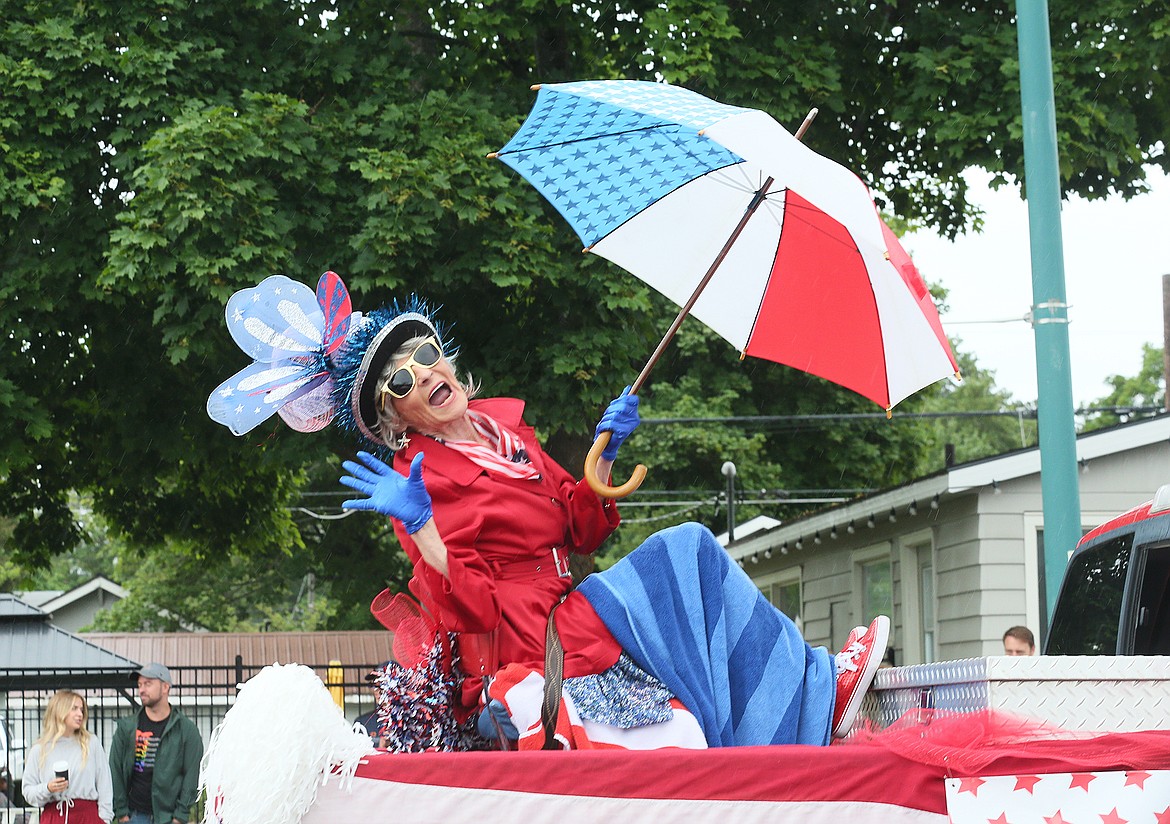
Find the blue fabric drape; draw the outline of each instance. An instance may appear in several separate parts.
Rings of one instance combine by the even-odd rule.
[[[688,523],[658,532],[607,571],[588,576],[579,588],[633,661],[666,684],[699,720],[709,745],[828,744],[835,691],[835,669],[827,649],[809,647],[792,621],[771,605],[704,526]]]

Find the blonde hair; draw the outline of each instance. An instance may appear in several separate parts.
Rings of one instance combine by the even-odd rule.
[[[393,399],[389,397],[388,402],[378,404],[377,409],[378,432],[384,442],[393,453],[401,448],[401,436],[405,434],[408,428],[394,407]],[[395,351],[378,377],[376,385],[381,387],[393,372],[424,342],[434,336],[427,334],[415,336],[407,340]],[[461,380],[456,372],[456,381],[470,400],[478,395],[480,387],[470,375]],[[455,370],[455,356],[443,353],[443,357]]]
[[[90,733],[87,728],[88,716],[87,703],[82,695],[71,690],[59,690],[49,700],[46,707],[41,734],[35,743],[41,745],[39,766],[43,767],[48,754],[60,739],[73,735],[78,738],[82,756],[81,764],[84,765],[88,756]],[[65,721],[72,708],[74,699],[80,700],[82,708],[82,721],[80,729],[75,733],[68,732]]]

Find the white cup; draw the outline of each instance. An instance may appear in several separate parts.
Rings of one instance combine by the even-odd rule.
[[[69,763],[64,760],[59,760],[53,763],[52,768],[57,778],[63,778],[68,780],[69,774]]]

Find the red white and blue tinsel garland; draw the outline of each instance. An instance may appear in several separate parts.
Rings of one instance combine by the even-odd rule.
[[[383,730],[386,749],[393,752],[464,751],[493,749],[494,745],[475,732],[475,715],[461,723],[456,718],[453,710],[463,677],[460,673],[458,655],[454,652],[453,635],[448,635],[445,645],[441,634],[436,633],[435,642],[416,664],[410,666],[391,661],[378,672],[376,683],[382,694],[378,709],[379,722]]]

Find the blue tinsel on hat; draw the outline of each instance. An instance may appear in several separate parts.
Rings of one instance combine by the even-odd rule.
[[[439,307],[412,293],[407,300],[401,303],[396,300],[369,313],[350,332],[345,343],[331,359],[330,369],[334,379],[332,399],[337,412],[335,422],[339,428],[355,436],[362,448],[384,457],[388,447],[378,432],[360,419],[356,409],[356,394],[366,382],[378,380],[379,375],[366,373],[363,368],[371,346],[379,343],[387,326],[411,319],[420,321],[431,328],[438,338],[445,358],[453,364],[458,354],[458,348],[450,339],[449,327],[435,317]]]

